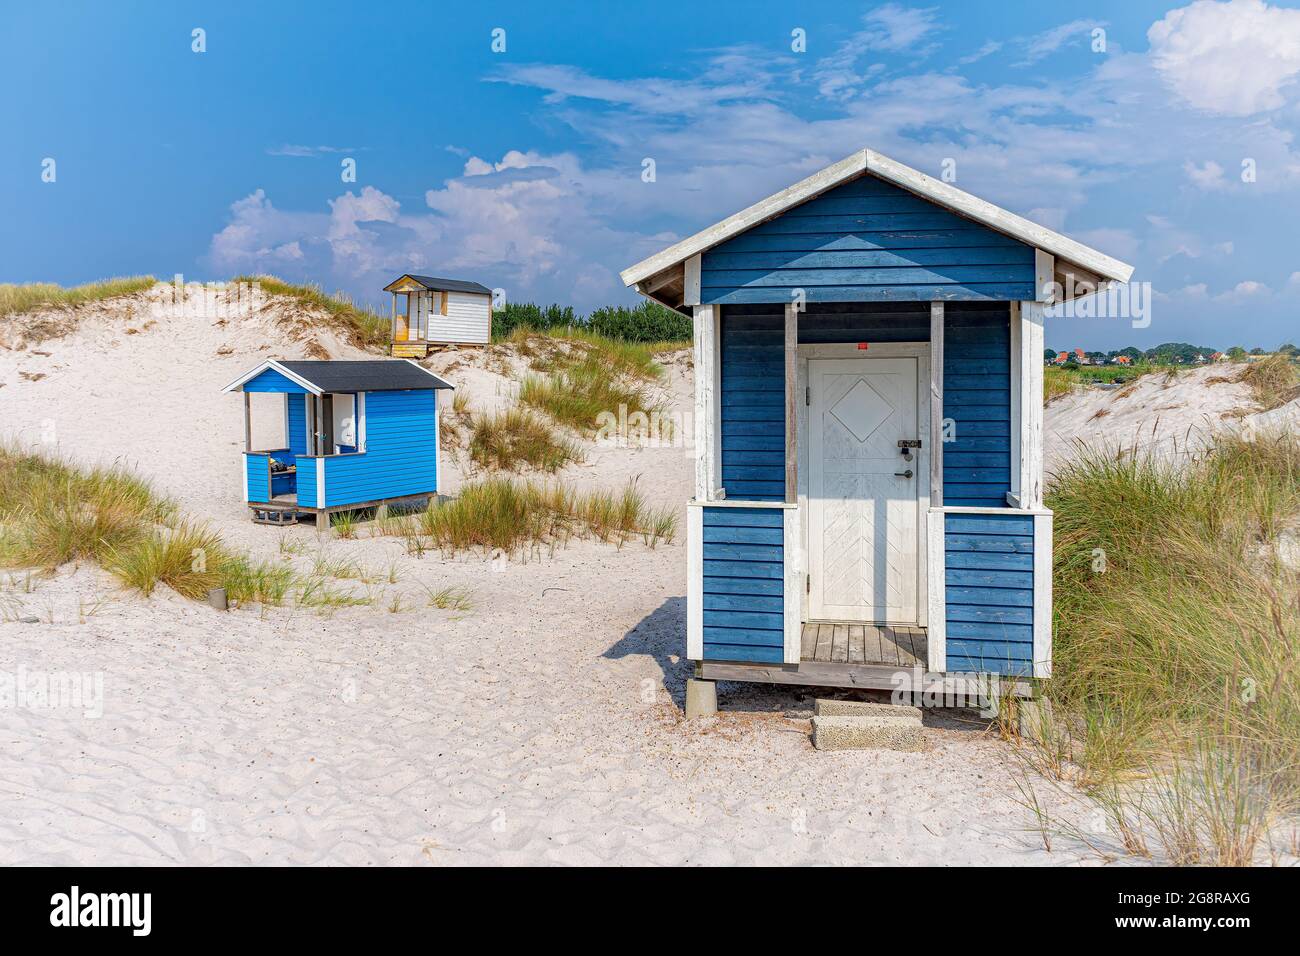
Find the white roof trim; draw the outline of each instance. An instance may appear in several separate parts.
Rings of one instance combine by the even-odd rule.
[[[455,390],[455,386],[449,382],[418,363],[408,358],[404,360],[432,377],[445,387],[450,389]]]
[[[238,378],[222,389],[223,394],[234,391],[241,387],[247,382],[268,370],[274,370],[278,372],[315,395],[322,395],[322,389],[283,366],[274,360],[267,360]]]
[[[869,149],[864,149],[624,270],[620,275],[626,286],[632,286],[717,245],[749,229],[858,176],[869,173],[1004,234],[1109,279],[1126,283],[1134,269],[1129,265]]]

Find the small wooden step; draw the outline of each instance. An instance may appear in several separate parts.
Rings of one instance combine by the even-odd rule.
[[[391,355],[395,358],[424,358],[428,353],[428,343],[395,343],[392,344]]]

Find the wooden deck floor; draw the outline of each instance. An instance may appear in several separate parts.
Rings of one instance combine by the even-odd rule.
[[[881,664],[898,667],[927,666],[927,642],[926,629],[918,627],[829,623],[804,623],[802,629],[801,660],[807,662],[857,664]]]

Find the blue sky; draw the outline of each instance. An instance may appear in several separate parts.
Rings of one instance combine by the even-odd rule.
[[[1050,319],[1048,344],[1100,348],[1181,340],[1223,348],[1300,339],[1300,146],[1300,10],[1260,0],[1176,4],[1143,2],[767,3],[659,3],[112,3],[6,4],[1,11],[0,281],[78,282],[134,272],[212,281],[255,270],[380,301],[380,286],[404,270],[474,279],[520,300],[571,302],[580,308],[634,299],[617,278],[618,270],[865,145],[937,176],[945,159],[955,159],[956,185],[1128,261],[1154,290],[1151,326],[1138,330],[1122,319]],[[356,160],[356,182],[341,180],[343,159]],[[55,159],[55,181],[41,181],[44,159]],[[195,28],[205,30],[206,52],[192,51]],[[655,160],[655,182],[641,180],[645,158]],[[496,28],[505,30],[505,52],[491,50]],[[806,51],[791,50],[796,28],[806,35]]]

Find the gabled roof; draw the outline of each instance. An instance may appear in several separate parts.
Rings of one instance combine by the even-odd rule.
[[[313,360],[294,361],[268,360],[255,367],[225,387],[222,392],[241,391],[244,384],[270,370],[278,372],[309,392],[316,395],[333,392],[381,391],[423,389],[454,389],[450,383],[414,362],[402,359],[349,361]]]
[[[411,279],[427,289],[433,291],[450,291],[492,295],[491,290],[476,282],[410,274],[403,274],[385,287],[383,291],[392,291],[392,287],[398,284],[404,279]]]
[[[637,285],[645,295],[664,282],[664,274],[687,260],[836,187],[864,175],[871,175],[893,184],[953,212],[1055,256],[1057,274],[1073,268],[1081,281],[1093,276],[1102,281],[1128,282],[1134,267],[869,149],[863,149],[791,186],[675,244],[623,271],[621,277],[627,286]]]

